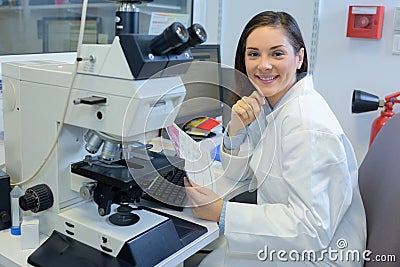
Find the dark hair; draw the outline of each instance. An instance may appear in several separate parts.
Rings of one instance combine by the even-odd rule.
[[[248,37],[253,30],[259,27],[267,26],[284,29],[286,33],[290,43],[293,47],[296,54],[299,53],[301,48],[304,48],[304,57],[302,65],[299,70],[298,68],[296,73],[303,73],[308,71],[308,64],[306,48],[304,42],[300,29],[296,21],[292,16],[287,13],[283,12],[265,11],[260,13],[255,16],[248,22],[243,31],[238,42],[235,58],[235,69],[247,76],[246,72],[245,61],[245,56],[246,44]],[[241,92],[237,92],[242,96],[248,93]],[[245,89],[238,84],[240,90]],[[243,83],[240,80],[243,81],[243,78],[240,78],[239,83]]]

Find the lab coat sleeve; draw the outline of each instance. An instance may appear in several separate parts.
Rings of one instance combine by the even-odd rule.
[[[246,137],[246,142],[242,143],[238,156],[232,155],[224,151],[223,145],[221,145],[220,156],[222,166],[224,170],[223,177],[236,181],[242,181],[254,176],[249,166],[249,163],[251,159],[252,155],[252,150]]]
[[[351,202],[352,196],[352,176],[356,175],[356,171],[349,169],[346,152],[343,142],[344,136],[318,131],[304,130],[288,135],[282,139],[281,176],[271,178],[273,174],[268,174],[264,183],[273,187],[274,183],[268,184],[268,179],[282,179],[281,183],[287,191],[287,203],[273,202],[260,205],[228,202],[226,210],[225,234],[230,252],[235,253],[246,253],[254,254],[266,246],[270,249],[296,250],[300,251],[308,249],[317,251],[327,248],[335,232]],[[280,188],[273,189],[271,194],[280,194]]]

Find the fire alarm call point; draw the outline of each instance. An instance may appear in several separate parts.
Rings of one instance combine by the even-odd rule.
[[[347,33],[347,37],[363,38],[380,39],[382,34],[382,29],[384,13],[384,6],[349,6],[348,18]]]

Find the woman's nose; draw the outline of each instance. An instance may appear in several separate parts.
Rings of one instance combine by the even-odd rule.
[[[272,68],[272,64],[271,66],[269,59],[266,57],[262,57],[261,56],[260,61],[258,65],[258,69],[261,70],[268,70]]]

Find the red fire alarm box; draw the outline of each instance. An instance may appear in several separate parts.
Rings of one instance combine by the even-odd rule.
[[[363,38],[380,39],[382,34],[382,30],[384,13],[384,6],[349,6],[348,19],[347,32],[346,36],[348,37]]]

